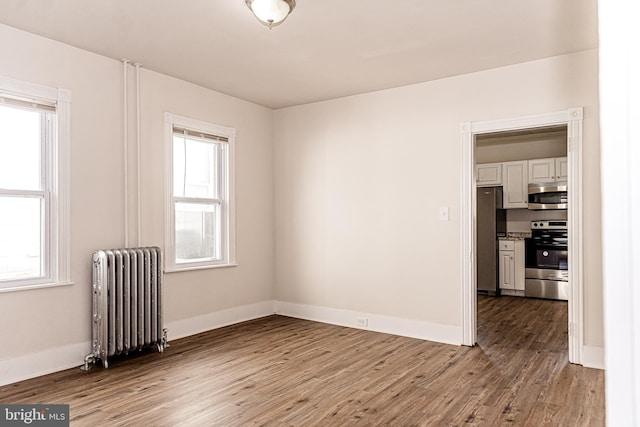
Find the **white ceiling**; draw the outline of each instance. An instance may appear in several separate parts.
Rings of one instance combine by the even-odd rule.
[[[1,0],[0,5],[0,22],[18,28],[116,59],[126,58],[147,68],[272,108],[284,107],[394,87],[493,68],[597,47],[597,0],[297,0],[297,7],[283,24],[270,30],[255,20],[243,0]]]

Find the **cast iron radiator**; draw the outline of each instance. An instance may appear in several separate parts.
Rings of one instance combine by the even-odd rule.
[[[167,345],[167,331],[163,327],[163,313],[162,308],[163,292],[162,253],[159,247],[143,247],[122,249],[100,250],[93,252],[93,280],[92,353],[86,356],[83,369],[89,369],[89,363],[96,363],[97,359],[101,360],[103,366],[107,369],[110,357],[123,355],[155,345],[160,353]]]

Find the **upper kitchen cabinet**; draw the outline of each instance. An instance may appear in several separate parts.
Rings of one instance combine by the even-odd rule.
[[[567,157],[555,158],[555,163],[556,181],[567,181],[568,177],[568,161]]]
[[[561,181],[566,181],[568,174],[568,164],[567,157],[562,157],[558,158],[551,158],[528,160],[528,183],[545,183]]]
[[[507,209],[514,208],[527,208],[528,204],[528,181],[527,177],[528,165],[528,161],[523,161],[503,162],[502,165],[503,204],[503,208]]]
[[[493,186],[498,186],[502,185],[502,163],[488,163],[486,164],[480,164],[476,165],[476,184],[478,187]]]

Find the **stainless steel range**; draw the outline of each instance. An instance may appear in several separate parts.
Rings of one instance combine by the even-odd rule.
[[[542,221],[532,221],[531,230],[532,237],[525,242],[525,296],[561,300],[568,300],[569,284],[568,255],[568,240],[567,221],[561,220],[544,220]]]

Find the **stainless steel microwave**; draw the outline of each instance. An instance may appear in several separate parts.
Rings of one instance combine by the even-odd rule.
[[[529,184],[528,191],[528,209],[533,210],[554,210],[567,209],[567,182],[554,182],[556,183],[534,184]]]

